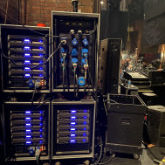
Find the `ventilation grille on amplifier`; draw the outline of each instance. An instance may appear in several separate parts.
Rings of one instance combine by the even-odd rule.
[[[48,142],[48,116],[45,110],[27,110],[21,111],[13,110],[15,111],[10,111],[10,125],[11,143],[15,149],[15,153],[26,153],[29,155],[31,149],[36,150],[36,147],[40,147],[42,146],[44,150],[47,150]]]
[[[60,144],[65,144],[72,143],[70,144],[79,143],[89,143],[90,133],[90,117],[89,110],[57,110],[57,143]]]
[[[46,48],[47,41],[45,37],[34,36],[14,35],[8,35],[8,57],[10,58],[8,67],[9,85],[10,88],[20,87],[22,88],[29,87],[33,87],[35,83],[36,87],[46,88],[47,84],[47,67],[46,63],[47,51],[47,46]]]

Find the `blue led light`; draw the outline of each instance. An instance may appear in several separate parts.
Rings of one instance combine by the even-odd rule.
[[[31,135],[26,135],[26,138],[31,138]]]
[[[43,54],[39,54],[40,57],[43,57]]]
[[[31,130],[30,129],[26,129],[26,132],[31,132]]]
[[[24,49],[25,50],[30,50],[30,47],[29,46],[25,46]]]
[[[44,142],[40,141],[40,145],[41,144]]]
[[[76,123],[74,122],[69,123],[72,125],[76,125]]]
[[[25,120],[31,120],[31,118],[30,117],[26,117]]]
[[[87,116],[82,117],[85,119],[87,119]]]
[[[40,126],[43,126],[42,122],[41,124],[40,122]]]
[[[71,143],[75,143],[77,141],[75,139],[71,139],[70,142]]]
[[[43,43],[43,40],[39,40],[40,43]]]
[[[41,120],[43,120],[43,117],[38,118]]]
[[[39,47],[40,50],[43,50],[43,47]]]
[[[29,60],[25,60],[24,63],[27,64],[31,64],[31,61]]]
[[[71,116],[71,119],[74,119],[72,120],[76,119],[76,116]]]
[[[77,129],[73,128],[70,128],[70,131],[75,131]]]
[[[30,71],[31,69],[28,67],[24,67],[25,72],[26,71]]]
[[[40,133],[41,132],[44,130],[40,129]]]
[[[43,77],[42,73],[41,75],[40,73],[39,77]]]
[[[24,43],[25,42],[29,43],[30,41],[30,39],[24,39]]]
[[[69,135],[72,137],[73,137],[77,136],[74,134]]]
[[[43,61],[40,61],[40,64],[43,64]]]
[[[28,73],[24,75],[26,79],[27,78],[28,78],[32,76]]]
[[[87,136],[87,134],[85,133],[83,133],[83,136]]]
[[[39,70],[43,70],[42,66],[41,68],[40,66]]]
[[[83,139],[83,142],[86,142],[86,139]]]
[[[84,113],[87,113],[88,111],[89,110],[84,110]]]
[[[24,56],[26,57],[30,57],[32,55],[29,53],[25,53]]]
[[[25,111],[26,114],[31,114],[31,111]]]
[[[40,139],[41,138],[44,136],[40,135]]]
[[[87,130],[87,128],[83,128],[83,130]]]
[[[33,142],[29,141],[26,141],[26,144],[31,144]]]
[[[88,123],[85,121],[82,123],[85,125]]]
[[[29,123],[27,123],[26,126],[31,126],[31,124]]]
[[[71,110],[71,113],[76,113],[78,111],[74,110]]]

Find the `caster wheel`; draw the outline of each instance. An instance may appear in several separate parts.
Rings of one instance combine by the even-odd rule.
[[[59,161],[54,164],[56,165],[61,165],[61,161],[60,163]]]
[[[140,157],[139,155],[134,153],[133,156],[134,159],[138,160]]]
[[[90,165],[90,161],[88,160],[86,160],[82,163],[85,165]]]

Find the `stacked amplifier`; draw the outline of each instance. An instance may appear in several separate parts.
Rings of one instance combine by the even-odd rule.
[[[36,88],[39,88],[42,92],[49,90],[50,86],[49,73],[50,69],[49,68],[49,61],[47,61],[49,54],[49,28],[43,28],[26,26],[12,25],[1,25],[0,28],[1,41],[2,55],[1,57],[3,61],[1,67],[3,80],[2,78],[2,90],[5,92],[30,92]]]
[[[52,12],[52,33],[50,33],[50,29],[46,27],[39,27],[12,25],[0,25],[1,74],[2,79],[1,88],[4,94],[2,108],[3,136],[4,152],[8,161],[41,161],[76,158],[94,158],[94,143],[95,121],[96,101],[87,93],[96,91],[97,77],[98,61],[97,57],[99,36],[99,14],[93,14],[62,12]]]

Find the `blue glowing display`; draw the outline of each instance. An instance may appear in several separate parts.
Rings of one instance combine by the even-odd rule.
[[[31,111],[25,111],[25,114],[31,114]]]
[[[71,119],[74,119],[72,120],[76,119],[76,116],[71,116]]]
[[[69,135],[72,137],[73,137],[77,136],[74,134]]]
[[[29,141],[26,141],[26,144],[31,144],[33,142]]]
[[[26,71],[30,71],[31,69],[28,67],[24,67],[25,72]]]
[[[85,121],[82,123],[85,125],[88,123]]]
[[[29,53],[25,53],[24,56],[27,57],[31,57],[31,54]]]
[[[29,60],[25,60],[24,63],[27,64],[31,64],[31,61]]]
[[[25,50],[30,50],[30,47],[29,46],[25,46],[24,49]]]
[[[26,79],[27,78],[28,78],[32,76],[28,73],[24,75]]]
[[[83,136],[87,136],[87,134],[85,133],[83,133]]]
[[[73,125],[76,125],[76,122],[72,122],[69,124]]]
[[[76,140],[75,139],[71,139],[70,142],[71,143],[76,143]]]
[[[27,123],[26,126],[31,126],[31,124],[29,123]]]
[[[31,120],[31,118],[30,117],[26,117],[25,120]]]
[[[43,50],[43,47],[39,47],[40,50]]]
[[[31,138],[31,135],[26,135],[26,138]]]
[[[43,77],[42,73],[41,75],[40,73],[39,77]]]
[[[88,111],[89,110],[84,110],[84,113],[87,113]]]
[[[26,129],[26,132],[31,132],[31,130],[30,129]]]
[[[76,113],[78,111],[74,110],[71,110],[71,113]]]
[[[77,129],[73,128],[70,128],[70,131],[75,131]]]

